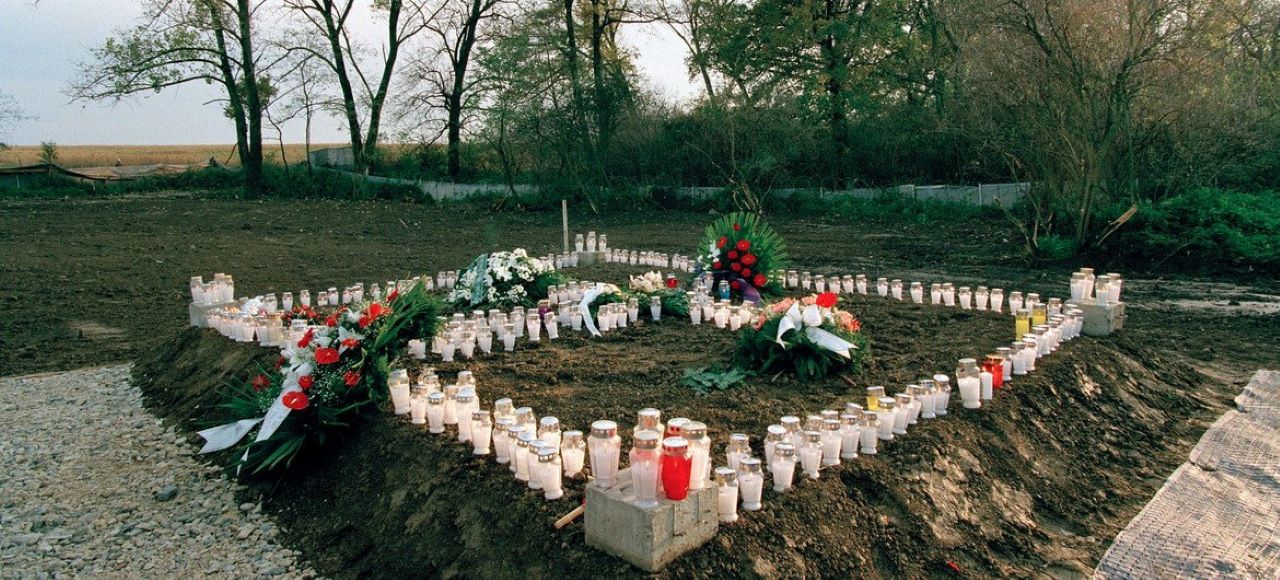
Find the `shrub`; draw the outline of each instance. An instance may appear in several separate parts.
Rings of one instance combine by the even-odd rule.
[[[1171,259],[1204,270],[1222,270],[1241,266],[1272,270],[1280,269],[1280,193],[1272,191],[1248,192],[1201,188],[1156,203],[1144,202],[1130,224],[1105,245],[1104,251],[1112,252],[1129,261],[1143,260],[1153,267]],[[1119,213],[1117,209],[1109,208],[1109,213]]]

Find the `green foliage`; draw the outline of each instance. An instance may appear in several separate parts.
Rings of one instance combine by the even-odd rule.
[[[51,141],[41,142],[40,148],[39,157],[41,163],[50,164],[55,164],[58,162],[59,158],[57,150],[57,144]]]
[[[940,222],[960,222],[986,218],[1004,219],[995,208],[954,201],[928,200],[915,200],[908,196],[890,191],[886,191],[871,199],[839,195],[826,195],[816,192],[798,192],[786,197],[774,196],[767,198],[765,208],[770,213],[790,215],[818,216],[830,219],[925,223]]]
[[[1078,251],[1078,247],[1076,243],[1073,239],[1061,236],[1049,234],[1038,238],[1038,244],[1037,249],[1041,257],[1051,260],[1061,260],[1069,258],[1076,255]]]
[[[681,383],[691,388],[700,396],[706,396],[714,392],[727,390],[736,386],[745,385],[745,379],[751,374],[741,369],[733,368],[726,370],[720,367],[686,368]]]
[[[1169,260],[1177,260],[1206,271],[1217,271],[1241,266],[1270,270],[1280,270],[1280,192],[1266,191],[1252,193],[1206,188],[1194,190],[1156,203],[1145,203],[1124,231],[1108,242],[1104,250],[1131,262],[1143,262],[1148,265]],[[1110,212],[1118,215],[1119,209],[1114,207]]]
[[[735,242],[746,241],[750,243],[749,253],[757,260],[749,265],[744,262],[740,265],[752,271],[752,279],[757,274],[769,275],[788,266],[789,258],[784,241],[757,213],[735,212],[724,215],[708,226],[704,233],[697,258],[703,270],[715,271],[718,279],[740,278],[740,274],[730,269],[733,261],[728,254],[735,249]],[[771,278],[764,287],[756,287],[762,295],[780,295],[782,291],[781,283]],[[747,279],[747,283],[755,285],[753,280]],[[716,268],[717,261],[721,267]]]
[[[825,328],[856,346],[847,359],[814,343],[803,331],[793,330],[784,335],[786,347],[776,341],[778,327],[781,317],[772,317],[759,329],[748,327],[741,332],[734,353],[734,364],[738,367],[752,370],[761,374],[771,374],[790,372],[802,380],[818,379],[839,371],[859,371],[868,343],[863,334],[840,332],[830,327]]]

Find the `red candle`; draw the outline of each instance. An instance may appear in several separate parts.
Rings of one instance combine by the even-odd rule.
[[[989,355],[984,358],[983,370],[992,374],[992,387],[997,389],[1002,387],[1003,383],[1003,358],[998,355]]]
[[[666,497],[673,501],[679,501],[687,498],[691,474],[691,459],[688,448],[688,441],[681,437],[670,437],[665,439],[663,445],[664,451],[661,463],[662,467],[661,476]]]

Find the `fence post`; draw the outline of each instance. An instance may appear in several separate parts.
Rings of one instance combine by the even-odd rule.
[[[980,182],[978,185],[978,205],[984,205],[984,199],[983,184]]]

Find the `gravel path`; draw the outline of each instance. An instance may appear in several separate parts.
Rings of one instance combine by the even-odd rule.
[[[295,553],[276,544],[277,529],[256,504],[236,504],[234,483],[220,477],[219,469],[193,459],[194,445],[142,408],[140,394],[128,381],[129,366],[112,366],[53,374],[0,378],[0,418],[4,418],[0,441],[0,577],[50,577],[71,575],[125,577],[231,576],[236,577],[309,577],[315,574],[298,566]]]

